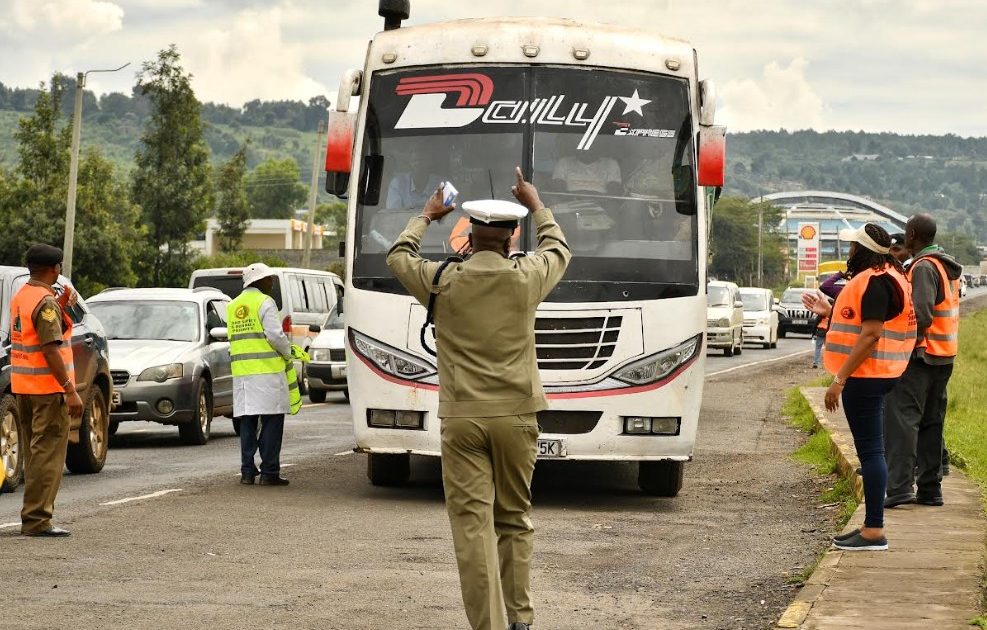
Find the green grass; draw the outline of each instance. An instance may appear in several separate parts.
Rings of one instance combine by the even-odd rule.
[[[952,463],[963,470],[982,487],[987,488],[987,438],[984,431],[984,411],[987,407],[987,310],[981,310],[962,319],[960,326],[960,345],[949,387],[945,431],[946,443],[950,451]]]

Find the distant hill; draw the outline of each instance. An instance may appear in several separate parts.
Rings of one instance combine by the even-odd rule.
[[[987,243],[987,138],[961,138],[957,136],[909,136],[886,133],[789,131],[761,132],[729,134],[727,145],[728,165],[726,193],[752,197],[773,192],[803,189],[822,189],[852,193],[871,198],[907,215],[920,210],[933,213],[945,229],[974,235],[982,243]],[[293,157],[300,167],[302,182],[309,182],[316,124],[329,102],[322,96],[303,101],[248,102],[242,109],[208,103],[203,105],[203,118],[207,125],[205,134],[215,163],[227,160],[243,140],[251,139],[247,166],[252,167],[269,157]],[[118,167],[120,175],[129,172],[148,109],[142,97],[111,94],[98,97],[87,91],[84,99],[83,146],[98,146]],[[18,159],[13,135],[18,117],[31,112],[38,90],[0,86],[0,166],[12,166]],[[71,112],[74,81],[67,77],[61,107],[67,120]]]

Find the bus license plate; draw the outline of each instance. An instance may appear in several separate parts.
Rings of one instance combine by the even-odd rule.
[[[566,452],[564,440],[558,439],[537,439],[537,456],[540,458],[561,458],[566,456]]]

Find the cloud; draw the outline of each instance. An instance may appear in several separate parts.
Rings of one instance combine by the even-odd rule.
[[[828,108],[807,79],[805,73],[807,62],[802,58],[795,58],[785,67],[774,61],[765,65],[759,82],[753,79],[734,80],[727,82],[721,89],[719,122],[727,125],[732,131],[745,131],[757,129],[784,129],[793,130],[812,128],[817,129],[827,128],[825,117]]]
[[[305,100],[314,95],[326,93],[327,88],[304,72],[305,50],[300,44],[284,40],[284,11],[277,7],[271,9],[259,10],[250,9],[239,11],[228,25],[216,26],[178,43],[187,67],[193,74],[193,85],[200,100],[239,104],[257,98],[264,100]]]
[[[101,0],[14,0],[0,15],[0,33],[14,41],[42,41],[59,42],[63,48],[67,45],[78,45],[94,38],[100,37],[121,29],[123,24],[124,10],[117,3]]]

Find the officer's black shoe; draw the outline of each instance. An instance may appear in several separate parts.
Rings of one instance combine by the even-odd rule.
[[[950,475],[950,465],[948,461],[947,462],[943,462],[941,466],[942,476],[945,477]]]
[[[884,499],[884,508],[893,508],[907,504],[913,504],[917,501],[915,495],[910,493],[898,494],[900,495],[889,496]]]
[[[529,624],[521,622],[512,622],[507,630],[530,630],[531,626]]]
[[[46,529],[37,532],[27,533],[23,535],[34,537],[64,537],[72,535],[70,531],[59,527],[52,526]]]
[[[288,479],[279,476],[269,475],[260,475],[259,481],[259,485],[287,486],[290,483]]]
[[[253,485],[255,482],[255,476],[251,475],[241,475],[240,483],[246,485]]]
[[[944,506],[944,501],[941,493],[935,494],[930,494],[918,493],[916,500],[917,504],[929,506]]]

